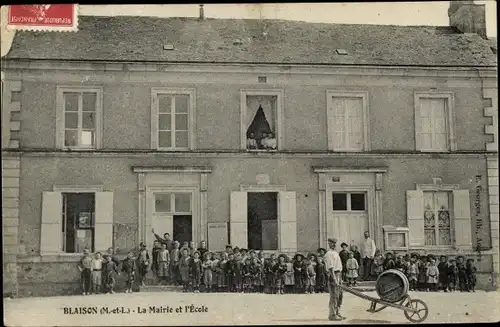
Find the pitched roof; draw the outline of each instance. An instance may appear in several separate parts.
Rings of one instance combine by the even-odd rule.
[[[487,41],[474,34],[462,34],[450,27],[371,25],[331,24],[276,20],[225,19],[165,18],[126,16],[103,17],[92,16],[79,16],[79,32],[17,32],[7,58],[38,59],[132,61],[251,63],[342,64],[365,65],[440,65],[467,66],[496,65],[496,58]],[[338,54],[337,49],[346,49],[347,55]],[[164,50],[166,44],[174,46],[174,50]]]

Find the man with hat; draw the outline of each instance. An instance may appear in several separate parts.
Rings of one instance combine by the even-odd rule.
[[[336,244],[337,240],[333,238],[328,238],[328,243],[329,249],[325,255],[325,264],[328,278],[327,283],[330,296],[329,305],[329,320],[335,321],[339,321],[346,318],[339,314],[339,310],[341,306],[342,302],[342,290],[340,286],[342,282],[342,278],[341,274],[342,270],[342,263],[339,255],[335,249]]]

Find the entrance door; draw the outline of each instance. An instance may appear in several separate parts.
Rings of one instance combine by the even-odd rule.
[[[277,206],[278,196],[278,192],[249,192],[247,200],[248,206],[247,216],[248,218],[247,224],[248,242],[248,247],[252,249],[271,250],[278,250],[278,210]]]
[[[192,240],[192,215],[175,215],[173,218],[173,239],[178,241],[182,247],[183,242],[188,242]]]
[[[333,219],[332,234],[339,240],[337,245],[340,250],[340,244],[344,242],[350,246],[353,245],[357,245],[359,251],[361,252],[364,238],[364,232],[369,230],[369,222],[367,208],[367,197],[365,192],[332,192]]]

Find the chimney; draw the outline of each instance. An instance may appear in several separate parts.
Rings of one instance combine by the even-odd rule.
[[[476,4],[472,1],[450,1],[450,6],[448,10],[449,22],[450,26],[455,27],[463,33],[476,33],[484,39],[487,39],[486,32],[485,5]]]
[[[204,5],[202,4],[200,4],[199,7],[199,20],[204,20],[205,16],[204,18],[204,7],[203,9]]]

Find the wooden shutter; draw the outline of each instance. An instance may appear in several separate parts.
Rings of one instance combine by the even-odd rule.
[[[113,246],[113,192],[95,192],[95,211],[94,248],[95,251],[105,251],[109,248]]]
[[[282,252],[293,253],[297,251],[297,238],[296,215],[296,192],[279,192],[279,226],[278,230],[279,234],[279,250]]]
[[[410,190],[406,192],[407,198],[407,220],[409,231],[409,246],[412,247],[423,248],[425,245],[424,222],[424,210],[423,195],[423,191],[419,190]]]
[[[454,190],[453,193],[453,207],[454,211],[453,220],[455,228],[455,244],[457,248],[468,249],[472,249],[471,224],[471,220],[470,199],[469,190]]]
[[[330,107],[328,109],[328,117],[330,129],[329,133],[330,133],[329,137],[330,141],[329,143],[330,149],[335,151],[346,147],[345,140],[345,116],[346,114],[343,99],[338,97],[331,97]]]
[[[448,148],[448,131],[446,109],[446,99],[432,99],[432,108],[434,120],[434,140],[433,149],[446,151]]]
[[[248,248],[248,222],[247,213],[248,209],[247,202],[247,192],[231,192],[230,205],[230,243],[233,247],[237,246],[240,248]]]
[[[346,127],[348,132],[348,138],[349,142],[346,146],[350,149],[362,150],[364,143],[363,108],[363,103],[362,98],[347,98],[343,101],[345,101],[348,118]]]
[[[63,237],[62,223],[63,217],[62,194],[59,192],[43,192],[42,197],[42,217],[40,241],[40,251],[41,255],[54,255],[62,253]]]

